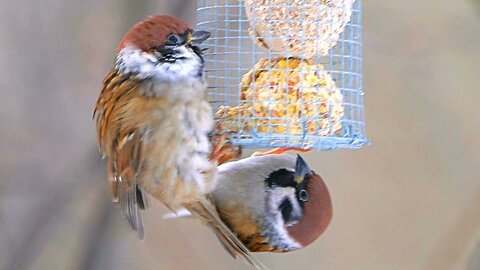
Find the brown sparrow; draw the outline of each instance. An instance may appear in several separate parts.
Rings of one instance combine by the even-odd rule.
[[[118,202],[132,227],[143,237],[143,229],[137,207],[145,208],[143,192],[148,192],[172,210],[212,190],[215,184],[213,176],[216,164],[209,157],[211,146],[208,137],[214,126],[211,108],[206,99],[206,84],[204,76],[204,62],[201,49],[197,45],[209,37],[209,33],[204,31],[192,31],[186,23],[172,16],[153,16],[135,25],[121,40],[118,50],[115,67],[108,73],[103,82],[103,87],[96,104],[94,115],[97,125],[98,143],[103,156],[107,158],[109,175],[114,201]]]
[[[271,154],[273,155],[254,156],[220,165],[216,175],[218,183],[211,195],[221,219],[234,232],[251,252],[287,252],[302,248],[310,244],[326,230],[332,218],[332,202],[327,188],[321,177],[310,169],[307,164],[300,155],[296,157],[285,154]],[[235,257],[235,252],[230,251]]]
[[[225,244],[233,248],[252,265],[259,265],[244,246],[221,220],[205,194],[210,193],[216,185],[215,174],[218,160],[223,160],[233,157],[229,153],[233,147],[224,147],[225,135],[214,135],[211,143],[209,136],[214,127],[212,110],[206,98],[207,86],[204,75],[204,62],[202,50],[197,46],[209,37],[210,33],[203,31],[194,31],[184,22],[172,16],[163,15],[150,17],[134,26],[122,39],[118,48],[115,67],[106,75],[94,112],[96,122],[99,147],[108,164],[108,179],[110,183],[114,202],[118,203],[124,215],[134,230],[138,232],[140,238],[144,239],[144,230],[139,210],[146,207],[146,192],[160,201],[172,211],[185,208],[210,227]]]
[[[209,196],[222,220],[235,234],[251,252],[287,252],[300,249],[312,243],[326,230],[332,219],[332,202],[327,188],[321,177],[316,173],[312,171],[300,155],[296,157],[285,154],[271,154],[250,157],[219,165],[216,176],[218,185]],[[222,243],[228,252],[235,258],[244,255],[223,240]],[[191,216],[189,209],[184,209],[174,214],[165,215],[166,219]],[[289,150],[271,150],[279,152],[285,152]]]

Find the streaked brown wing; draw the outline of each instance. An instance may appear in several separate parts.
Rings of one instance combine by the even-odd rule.
[[[132,79],[128,76],[118,74],[112,69],[106,76],[103,82],[103,86],[100,94],[97,100],[93,115],[96,122],[97,132],[97,141],[101,152],[104,156],[108,156],[112,150],[113,143],[121,137],[121,133],[125,133],[122,128],[123,122],[122,116],[124,109],[124,107],[135,94],[141,84],[140,81]]]
[[[123,214],[126,218],[134,230],[138,232],[139,237],[143,239],[144,235],[143,225],[139,211],[139,208],[144,209],[146,205],[146,198],[137,185],[136,177],[143,161],[144,146],[142,142],[143,132],[138,127],[133,119],[128,116],[130,108],[128,106],[132,99],[137,96],[142,84],[140,81],[132,79],[127,76],[118,74],[112,71],[105,78],[103,84],[103,88],[97,101],[94,112],[94,116],[97,126],[97,138],[99,147],[103,156],[107,158],[108,168],[108,180],[110,184],[113,197],[113,201],[119,204]]]

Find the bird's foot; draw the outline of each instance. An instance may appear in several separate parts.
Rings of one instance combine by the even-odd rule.
[[[212,145],[212,151],[210,155],[210,159],[217,162],[218,165],[222,164],[232,159],[240,158],[242,150],[240,146],[233,145],[232,143],[228,142],[228,134],[223,131],[222,125],[218,124],[216,129],[216,133],[212,137],[211,143]]]
[[[255,152],[251,155],[254,156],[262,156],[274,154],[281,154],[285,153],[289,151],[295,151],[304,153],[312,151],[310,150],[312,149],[294,148],[276,148],[271,150],[263,152]]]

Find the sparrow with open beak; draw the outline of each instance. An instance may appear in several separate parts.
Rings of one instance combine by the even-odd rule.
[[[310,244],[326,230],[332,218],[332,202],[327,188],[321,177],[309,168],[307,164],[300,155],[296,157],[286,154],[271,154],[273,155],[253,156],[218,166],[217,178],[218,184],[211,195],[221,218],[246,246],[251,252],[286,252],[302,248]],[[232,255],[236,256],[236,252],[227,247]]]
[[[199,45],[211,35],[205,31],[194,31],[184,22],[172,16],[163,15],[150,17],[134,26],[123,38],[118,48],[115,67],[105,77],[102,90],[98,98],[94,112],[97,126],[98,142],[102,155],[107,158],[109,176],[114,201],[119,203],[125,217],[143,239],[143,227],[138,208],[145,208],[145,198],[143,192],[147,192],[171,209],[182,207],[212,190],[215,185],[214,173],[216,169],[215,154],[211,154],[211,145],[208,135],[214,128],[214,124],[211,107],[206,99],[206,82],[204,76],[204,60]]]
[[[213,229],[217,236],[228,245],[232,247],[249,263],[259,268],[260,263],[250,256],[247,250],[243,245],[222,221],[205,195],[211,192],[217,184],[215,174],[218,161],[236,151],[233,147],[225,147],[225,135],[216,135],[210,140],[209,134],[215,131],[212,110],[206,98],[207,85],[204,76],[204,60],[199,45],[211,35],[205,31],[194,31],[184,22],[174,17],[165,15],[151,17],[137,24],[124,36],[118,48],[115,67],[105,77],[102,90],[98,98],[94,112],[97,128],[97,135],[99,147],[108,164],[108,179],[110,183],[114,202],[117,202],[132,228],[137,231],[140,238],[144,239],[144,230],[139,210],[145,208],[146,202],[145,192],[153,196],[173,211],[185,207],[196,217]]]

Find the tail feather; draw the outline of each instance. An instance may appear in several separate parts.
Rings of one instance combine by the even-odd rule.
[[[263,263],[256,259],[238,238],[223,222],[219,217],[215,207],[207,199],[202,199],[185,205],[186,209],[199,218],[212,229],[226,250],[236,259],[240,257],[249,265],[259,270],[269,270]]]
[[[141,216],[140,209],[144,209],[145,204],[144,197],[139,188],[135,184],[134,186],[124,189],[121,188],[119,191],[120,199],[121,197],[120,203],[120,207],[124,216],[128,222],[131,226],[133,230],[137,232],[138,236],[142,240],[144,240],[145,236],[144,228],[143,223]],[[139,200],[142,200],[142,205],[139,205]]]
[[[138,186],[137,186],[135,190],[136,190],[136,199],[138,207],[142,210],[143,210],[147,209],[149,204],[147,195],[143,192],[142,192]]]

